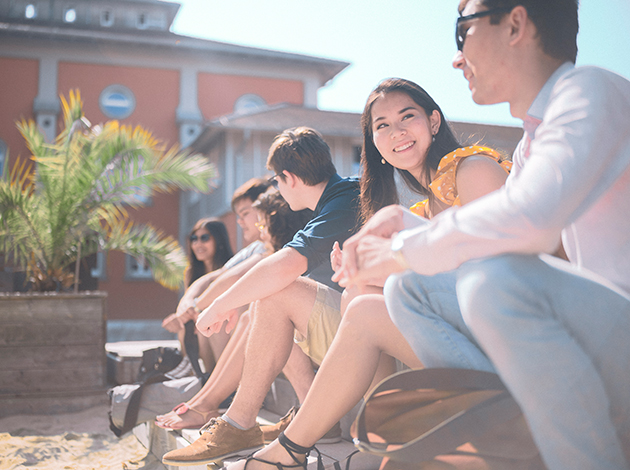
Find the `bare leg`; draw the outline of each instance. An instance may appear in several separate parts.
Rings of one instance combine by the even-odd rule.
[[[371,390],[383,380],[396,372],[396,359],[393,357],[383,352],[382,352],[379,359],[378,365],[376,370],[372,381],[366,390],[364,396],[367,396]]]
[[[208,338],[200,334],[197,335],[199,343],[199,354],[204,364],[206,372],[212,371],[230,339],[230,334],[225,333],[225,329],[220,332],[215,334]]]
[[[203,363],[205,371],[211,372],[216,365],[217,361],[225,348],[231,336],[223,330],[222,331],[208,338],[200,334],[196,335],[198,340],[199,348],[199,357]],[[184,343],[185,330],[181,329],[177,334],[180,345],[180,349],[184,355],[186,355],[185,342]]]
[[[298,278],[294,283],[276,294],[256,302],[252,324],[248,340],[246,354],[240,386],[227,414],[233,420],[244,428],[249,428],[255,425],[257,415],[271,384],[286,364],[294,344],[294,328],[306,336],[308,321],[315,302],[317,291],[316,282],[305,278]]]
[[[288,360],[282,371],[291,384],[301,405],[303,403],[312,384],[315,376],[313,366],[310,359],[302,350],[298,345],[294,343]]]
[[[400,360],[412,368],[420,368],[421,364],[402,335],[390,320],[382,295],[371,294],[357,297],[349,304],[336,336],[326,356],[303,405],[285,432],[288,438],[300,445],[307,447],[311,446],[322,436],[359,401],[370,385],[378,366],[380,356],[383,352]],[[292,464],[291,458],[276,440],[255,455],[268,461]],[[247,468],[268,468],[270,467],[252,460]],[[230,470],[243,467],[245,461],[240,461],[229,467]]]
[[[372,381],[372,382],[364,394],[366,395],[381,381],[396,372],[396,359],[385,353],[381,353],[378,366]],[[378,294],[382,295],[383,290],[381,287],[371,286],[364,286],[360,292],[356,287],[353,287],[343,291],[341,303],[341,311],[343,316],[347,310],[348,306],[353,299],[361,295],[374,294]]]
[[[245,312],[240,318],[236,329],[207,382],[204,386],[192,399],[187,402],[188,406],[202,413],[206,413],[217,409],[220,403],[228,397],[237,387],[241,377],[249,328],[250,316],[249,312]],[[304,400],[313,381],[314,373],[311,361],[295,343],[283,372],[293,387],[301,404]],[[206,423],[200,423],[201,416],[197,413],[186,413],[178,415],[172,411],[155,419],[163,426],[181,428],[187,426],[196,427]]]
[[[250,325],[250,315],[249,311],[242,314],[229,342],[220,357],[212,373],[203,387],[192,399],[187,402],[189,407],[204,413],[217,409],[222,401],[226,399],[236,388],[239,382],[242,371],[246,341]],[[178,415],[172,411],[155,419],[164,426],[181,428],[188,425],[196,427],[201,416],[195,413],[186,413]]]

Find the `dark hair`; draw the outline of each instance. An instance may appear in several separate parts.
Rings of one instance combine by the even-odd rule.
[[[210,218],[205,218],[199,220],[190,232],[187,242],[187,249],[189,261],[189,266],[186,272],[185,279],[188,286],[200,277],[207,273],[204,263],[197,259],[192,249],[190,238],[195,232],[201,228],[207,229],[214,241],[215,250],[212,262],[212,269],[215,270],[220,268],[234,255],[230,243],[229,238],[225,224],[219,220]]]
[[[284,180],[285,177],[281,174],[285,170],[300,178],[306,185],[313,186],[330,179],[336,172],[332,159],[329,146],[318,132],[313,129],[304,126],[285,130],[275,138],[270,148],[266,167]]]
[[[270,183],[266,179],[258,178],[252,178],[239,187],[233,194],[231,202],[232,211],[235,211],[235,205],[244,199],[249,199],[252,203],[256,201],[259,195],[265,192],[270,187]]]
[[[266,219],[267,229],[272,239],[273,250],[277,251],[292,239],[296,232],[303,228],[311,218],[313,213],[310,209],[305,209],[298,211],[292,211],[287,203],[278,191],[269,191],[261,195],[253,205],[253,207],[264,214]]]
[[[397,204],[399,200],[394,175],[394,167],[388,163],[383,164],[381,155],[373,142],[372,119],[372,107],[378,99],[389,93],[398,92],[406,94],[430,116],[435,109],[440,115],[440,126],[435,136],[435,141],[431,144],[424,162],[424,169],[425,181],[418,181],[409,171],[397,169],[409,188],[419,194],[431,198],[432,194],[428,187],[431,176],[431,170],[436,170],[440,161],[444,155],[461,146],[439,107],[426,91],[418,85],[408,80],[396,78],[391,78],[383,81],[373,90],[369,96],[361,118],[361,124],[363,135],[363,147],[361,157],[362,174],[360,180],[361,196],[360,201],[362,222],[366,221],[377,211],[381,208],[391,204]]]
[[[529,17],[536,27],[543,51],[548,55],[554,58],[575,63],[578,51],[577,44],[577,36],[579,28],[578,13],[578,0],[482,0],[483,5],[488,9],[503,8],[510,10],[519,5],[523,6],[527,11]],[[498,24],[506,13],[498,13],[490,17],[491,24]],[[459,11],[463,10],[469,0],[461,0]]]

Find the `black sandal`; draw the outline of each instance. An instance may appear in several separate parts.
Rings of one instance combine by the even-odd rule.
[[[309,448],[298,445],[285,436],[284,432],[281,432],[278,437],[278,441],[291,457],[296,464],[284,465],[280,463],[267,461],[256,457],[252,454],[247,457],[244,470],[246,470],[249,462],[253,460],[275,467],[279,470],[282,470],[292,468],[301,468],[307,470],[308,458],[312,450],[316,451],[318,455],[317,460],[318,461],[317,470],[324,470],[324,467],[321,454],[315,446]],[[301,462],[297,459],[296,454],[302,454],[306,456],[303,462]]]

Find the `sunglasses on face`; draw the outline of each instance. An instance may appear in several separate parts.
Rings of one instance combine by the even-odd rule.
[[[273,188],[278,189],[278,184],[277,177],[282,175],[282,173],[278,173],[268,179],[268,182]]]
[[[190,242],[193,243],[199,240],[204,243],[209,241],[210,239],[210,234],[206,234],[208,233],[204,234],[200,235],[202,236],[192,235],[190,237]]]
[[[458,51],[462,51],[466,37],[467,32],[467,28],[464,28],[463,23],[476,19],[481,18],[499,13],[508,12],[512,9],[508,7],[499,7],[492,9],[488,10],[479,12],[469,15],[459,17],[456,22],[456,42]]]

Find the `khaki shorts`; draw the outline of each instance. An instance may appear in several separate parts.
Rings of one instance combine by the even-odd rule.
[[[321,283],[317,283],[317,290],[316,299],[308,321],[306,339],[295,329],[294,338],[296,343],[316,364],[320,365],[333,340],[339,326],[341,319],[340,305],[341,297],[341,293]]]

